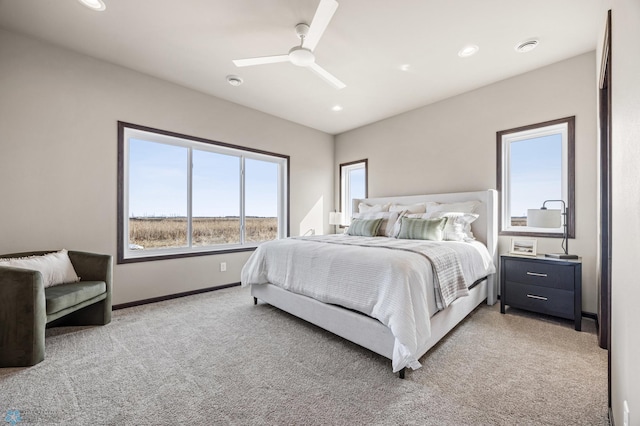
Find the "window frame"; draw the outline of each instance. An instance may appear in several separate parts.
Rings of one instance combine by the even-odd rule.
[[[339,166],[340,188],[340,210],[343,215],[344,225],[349,225],[353,212],[351,212],[352,207],[351,202],[347,202],[347,198],[350,194],[350,183],[349,179],[345,179],[345,173],[346,173],[363,168],[365,173],[365,177],[364,182],[365,186],[364,191],[366,199],[368,196],[368,159],[363,159],[361,160],[353,161],[345,163],[341,163]]]
[[[290,177],[290,156],[231,144],[125,122],[117,121],[118,131],[117,234],[117,264],[121,264],[179,258],[249,251],[255,250],[259,242],[244,243],[245,206],[244,165],[244,159],[255,159],[265,161],[272,159],[278,164],[278,239],[290,236],[290,201],[289,197]],[[196,246],[154,249],[153,253],[129,250],[129,180],[129,138],[143,139],[152,142],[240,157],[240,166],[239,171],[241,175],[240,196],[240,244],[222,244],[210,246]],[[187,223],[190,223],[192,198],[191,187],[192,174],[188,171],[188,180]],[[191,166],[185,164],[186,169],[193,169],[191,149],[187,158]],[[191,226],[187,225],[187,241],[191,241],[190,233]]]
[[[566,126],[566,141],[563,137],[563,149],[562,170],[563,180],[562,197],[566,204],[567,210],[567,232],[569,238],[575,238],[575,116],[562,118],[501,131],[496,133],[497,145],[497,184],[499,208],[498,225],[499,235],[510,236],[549,237],[557,238],[563,236],[562,226],[558,231],[538,231],[533,228],[523,227],[523,231],[517,231],[512,227],[506,226],[507,219],[510,214],[504,208],[508,203],[508,182],[506,182],[508,168],[507,155],[508,148],[507,144],[512,141],[544,136],[545,129],[560,125]],[[547,205],[551,208],[561,208],[561,206]],[[530,206],[535,208],[540,206]]]

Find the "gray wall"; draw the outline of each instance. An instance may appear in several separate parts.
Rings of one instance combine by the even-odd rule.
[[[597,309],[595,265],[596,251],[596,145],[597,132],[596,123],[595,52],[591,52],[427,106],[336,136],[336,177],[338,164],[365,158],[369,159],[369,196],[403,195],[480,190],[496,187],[496,132],[503,130],[569,116],[576,115],[576,239],[570,241],[571,252],[583,257],[583,310],[594,313]],[[560,251],[560,239],[538,238],[538,251],[542,253]],[[508,252],[510,238],[500,237],[500,252]]]
[[[0,30],[0,181],[2,185],[2,200],[0,212],[0,253],[45,249],[66,248],[116,254],[117,122],[119,120],[209,139],[290,155],[291,193],[291,234],[297,235],[312,227],[318,233],[328,232],[328,213],[333,207],[333,136],[169,83],[134,71]],[[114,267],[114,303],[122,303],[240,281],[240,269],[250,253],[241,253],[121,265]],[[222,260],[228,264],[227,272],[219,273],[219,264]]]

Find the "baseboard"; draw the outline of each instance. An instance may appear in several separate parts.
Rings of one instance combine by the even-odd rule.
[[[596,329],[599,329],[600,325],[599,323],[598,316],[596,313],[584,312],[583,310],[582,315],[582,317],[591,319],[595,321]]]
[[[608,413],[610,426],[615,426],[615,423],[613,414],[612,407],[609,407],[609,411]]]
[[[198,294],[218,290],[238,286],[241,284],[238,282],[229,284],[228,284],[200,289],[179,293],[168,295],[152,298],[115,305],[112,306],[112,310],[116,310],[121,309],[153,303]]]

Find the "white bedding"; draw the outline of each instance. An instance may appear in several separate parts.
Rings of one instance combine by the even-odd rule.
[[[292,238],[262,243],[247,262],[242,271],[242,285],[271,283],[289,291],[311,297],[325,303],[335,304],[369,315],[389,327],[395,339],[392,362],[394,372],[406,367],[420,368],[417,351],[430,336],[430,317],[437,312],[434,293],[432,264],[422,255],[411,251],[416,240],[396,240],[383,237],[368,238],[339,235],[311,238]],[[447,242],[439,242],[455,249],[458,254],[463,275],[467,286],[495,271],[491,257],[484,245],[478,242]],[[366,247],[367,243],[381,244],[390,243],[402,245],[406,241],[406,249],[373,247]]]

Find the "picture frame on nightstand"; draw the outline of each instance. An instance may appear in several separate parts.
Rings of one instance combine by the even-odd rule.
[[[510,254],[517,255],[530,256],[534,257],[537,256],[537,240],[528,238],[512,238],[510,248]]]

